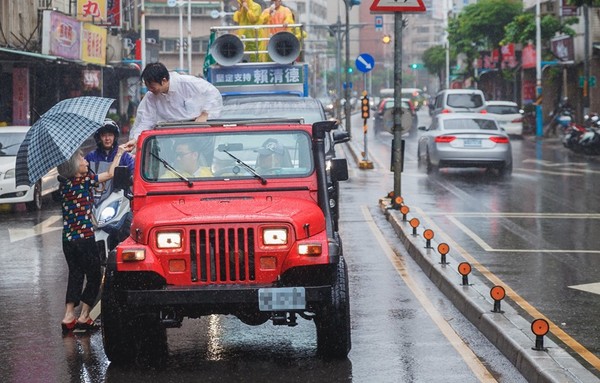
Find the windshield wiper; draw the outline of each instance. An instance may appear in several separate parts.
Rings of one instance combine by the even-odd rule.
[[[152,156],[162,163],[165,167],[167,169],[171,171],[178,176],[180,180],[187,182],[189,188],[193,186],[193,182],[192,182],[178,171],[171,165],[165,160],[153,153],[151,153]]]
[[[239,164],[243,166],[248,171],[253,174],[254,178],[259,179],[262,185],[266,185],[267,184],[267,180],[262,176],[256,172],[254,168],[244,162],[223,148],[222,151],[228,155],[232,158]]]

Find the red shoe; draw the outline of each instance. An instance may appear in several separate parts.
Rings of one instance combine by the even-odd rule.
[[[68,323],[61,323],[62,330],[63,334],[66,334],[75,329],[76,325],[77,325],[77,321],[75,318],[72,322]]]
[[[83,331],[92,331],[97,330],[101,327],[99,325],[95,323],[92,319],[88,319],[88,321],[83,323],[78,321],[74,321],[76,322],[75,328],[78,330]]]

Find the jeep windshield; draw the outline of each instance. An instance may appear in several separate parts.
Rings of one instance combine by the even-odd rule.
[[[272,178],[304,177],[313,173],[313,163],[310,137],[306,132],[295,130],[287,131],[260,131],[242,132],[238,131],[211,133],[191,133],[156,135],[145,140],[142,155],[142,175],[145,180],[152,182],[181,182],[182,178],[196,181],[222,179],[232,180],[257,178],[261,180]],[[171,165],[171,169],[165,163]]]

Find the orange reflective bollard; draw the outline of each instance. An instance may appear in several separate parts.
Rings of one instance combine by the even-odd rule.
[[[538,351],[547,351],[543,344],[543,338],[549,331],[549,323],[544,319],[539,318],[533,321],[531,325],[531,330],[536,336],[535,346],[531,349]]]
[[[412,218],[409,222],[409,223],[413,229],[413,231],[412,235],[415,236],[417,235],[417,229],[420,223],[420,221],[416,218]]]
[[[501,310],[501,301],[504,299],[505,295],[505,289],[501,286],[497,285],[493,287],[492,287],[490,291],[490,295],[494,301],[494,307],[492,311],[493,312],[501,313],[505,312]]]
[[[403,216],[402,220],[405,221],[407,220],[407,214],[408,214],[410,210],[408,206],[404,205],[400,208],[400,212],[401,212]]]
[[[446,255],[449,251],[450,250],[449,245],[446,244],[446,243],[442,243],[438,245],[438,251],[441,255],[441,261],[440,263],[444,265],[448,264],[446,261]]]
[[[471,265],[467,262],[461,262],[458,266],[458,271],[462,276],[462,285],[464,286],[469,285],[468,280],[468,275],[471,273],[472,269]]]
[[[423,232],[423,236],[426,240],[426,248],[431,248],[431,240],[433,239],[434,235],[434,234],[433,230],[429,229],[427,229]]]

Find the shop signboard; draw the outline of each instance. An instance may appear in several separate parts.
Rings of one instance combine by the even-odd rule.
[[[107,64],[106,63],[107,32],[106,28],[87,23],[82,23],[82,52],[81,59],[86,62],[94,64],[103,65]]]
[[[107,21],[107,0],[77,0],[77,18],[79,21],[98,22]]]
[[[56,56],[69,59],[78,60],[81,58],[81,23],[77,20],[60,13],[52,11],[44,11],[43,15],[42,54]]]

